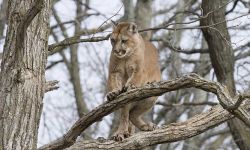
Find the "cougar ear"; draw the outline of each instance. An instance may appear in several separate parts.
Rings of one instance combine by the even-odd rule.
[[[133,34],[138,32],[137,25],[134,23],[130,23],[128,29],[129,32],[133,33]]]
[[[118,23],[112,20],[111,21],[111,22],[114,28],[115,27],[119,24]]]

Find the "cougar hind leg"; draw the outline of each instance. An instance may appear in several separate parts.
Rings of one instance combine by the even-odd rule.
[[[154,105],[157,98],[158,97],[152,97],[141,101],[134,105],[132,109],[130,110],[129,114],[129,118],[132,123],[138,128],[142,131],[151,131],[155,129],[157,127],[151,122],[147,122],[142,119],[143,114],[144,114],[150,110]]]
[[[120,115],[119,124],[118,128],[111,138],[116,141],[120,141],[124,140],[124,139],[129,137],[131,134],[129,132],[129,113],[130,105],[125,105],[124,107],[120,109]]]

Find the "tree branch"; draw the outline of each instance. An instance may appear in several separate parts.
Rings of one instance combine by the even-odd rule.
[[[18,26],[16,42],[17,47],[20,49],[24,48],[23,47],[25,37],[27,29],[37,14],[41,11],[44,6],[44,0],[37,0],[33,3],[35,4],[21,17],[21,21],[19,25]],[[22,58],[23,53],[19,50],[18,50],[16,54],[16,56],[20,56],[16,59]],[[21,63],[20,65],[22,65]]]
[[[62,46],[64,49],[64,47],[69,46],[73,44],[75,44],[83,42],[97,42],[107,40],[109,39],[110,34],[107,35],[103,37],[93,37],[85,39],[79,39],[79,36],[75,36],[68,38],[67,38],[62,41],[61,42],[49,45],[49,55],[51,55],[62,50]]]
[[[45,92],[47,92],[58,89],[60,87],[58,85],[59,81],[55,80],[51,81],[47,81],[46,83]]]
[[[230,113],[225,110],[220,106],[215,106],[207,112],[197,115],[190,119],[184,122],[172,123],[159,129],[149,132],[140,132],[128,138],[121,142],[117,142],[110,140],[105,140],[101,141],[95,140],[91,140],[87,141],[83,140],[77,142],[72,146],[66,149],[69,150],[82,150],[80,149],[89,150],[125,150],[123,149],[132,150],[136,150],[144,148],[153,145],[157,144],[174,142],[186,139],[202,133],[224,122],[233,117]]]
[[[23,33],[27,33],[24,31],[27,29],[31,22],[37,14],[41,11],[44,6],[44,0],[37,0],[32,8],[29,10],[28,11],[24,16],[23,22],[22,20],[23,26],[25,28],[22,28]]]
[[[109,39],[110,34],[107,35],[102,37],[94,37],[83,39],[79,39],[79,38],[83,33],[79,34],[79,35],[64,39],[64,40],[58,43],[53,44],[49,45],[49,55],[51,55],[62,50],[67,46],[83,42],[97,42],[107,40]],[[220,33],[220,32],[213,27],[223,23],[231,21],[233,21],[242,17],[248,16],[250,14],[244,14],[236,17],[232,19],[222,21],[214,24],[203,26],[184,27],[178,28],[173,28],[169,27],[169,26],[177,24],[190,24],[194,22],[196,22],[203,18],[206,18],[210,13],[208,15],[202,16],[196,20],[194,21],[182,23],[171,23],[158,27],[149,28],[145,29],[139,30],[139,32],[153,31],[162,30],[162,29],[167,30],[178,31],[176,30],[201,29],[208,28],[214,30],[215,30]],[[207,53],[208,51],[209,50],[204,50],[200,51],[196,50],[192,51],[182,51],[178,48],[173,49],[175,50],[184,53],[188,54],[197,53]],[[95,32],[99,30],[99,27],[97,30],[95,28],[93,31],[89,31],[92,33]],[[105,26],[104,30],[106,28]],[[224,36],[222,35],[221,35],[222,37]],[[101,27],[100,28],[101,30]]]
[[[114,100],[109,102],[104,103],[79,119],[64,136],[55,141],[40,148],[40,150],[61,149],[68,147],[74,144],[77,137],[87,128],[95,122],[99,120],[103,117],[120,108],[129,103],[142,100],[149,97],[155,96],[159,96],[167,92],[185,88],[189,88],[194,87],[209,92],[216,94],[222,106],[226,107],[227,101],[234,105],[234,100],[230,96],[226,88],[219,83],[206,80],[195,74],[190,74],[173,80],[156,82],[144,86],[121,94]],[[202,118],[196,117],[186,122],[193,130],[184,130],[188,127],[181,123],[177,123],[177,128],[173,124],[162,129],[157,130],[152,132],[143,133],[142,140],[141,142],[136,140],[133,142],[133,147],[142,144],[142,146],[145,146],[144,140],[148,139],[146,138],[152,139],[147,143],[156,144],[153,140],[159,136],[163,139],[159,143],[175,141],[184,139],[180,137],[184,136],[185,138],[190,137],[198,134],[197,131],[204,131],[217,125],[233,117],[231,114],[224,110],[219,106],[214,106],[211,111],[200,116]],[[231,112],[241,119],[248,125],[250,124],[248,115],[242,112],[243,107],[239,106],[237,110],[229,111]],[[197,124],[193,124],[198,121],[198,125],[202,124],[203,125],[196,128]],[[182,136],[175,135],[176,132],[182,134]],[[209,119],[205,122],[201,121],[204,119]],[[107,146],[112,143],[106,143]],[[156,134],[158,131],[160,134]],[[155,133],[157,136],[153,136]]]
[[[56,65],[60,63],[64,62],[64,60],[57,60],[59,61],[54,61],[49,64],[46,68],[46,70],[50,69]]]

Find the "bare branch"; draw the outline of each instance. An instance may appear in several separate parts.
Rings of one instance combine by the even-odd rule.
[[[47,81],[46,84],[45,92],[47,92],[58,89],[60,87],[58,85],[59,81],[55,80],[51,81]]]
[[[236,7],[236,6],[239,1],[240,0],[235,0],[232,8],[225,13],[225,15],[229,14],[229,13],[233,12]]]
[[[62,62],[64,62],[64,60],[57,60],[59,61],[54,61],[50,63],[51,64],[47,66],[46,69],[47,70]]]
[[[107,40],[109,39],[110,34],[107,35],[103,37],[93,37],[85,39],[79,39],[79,36],[75,36],[73,37],[67,38],[62,41],[61,42],[50,45],[49,46],[49,53],[50,51],[49,55],[51,55],[63,49],[60,47],[64,47],[63,48],[70,45],[79,43],[84,42],[97,42]]]
[[[250,14],[245,14],[241,15],[237,17],[230,19],[219,22],[213,24],[201,26],[184,27],[178,28],[176,28],[168,27],[175,24],[190,24],[200,20],[203,18],[205,18],[208,16],[202,17],[201,17],[198,19],[194,21],[182,23],[172,23],[165,25],[161,27],[156,27],[150,28],[139,30],[139,32],[143,32],[153,30],[153,31],[156,30],[170,30],[174,31],[181,30],[196,29],[202,29],[207,28],[216,30],[215,29],[214,27],[213,29],[213,27],[221,24],[227,22],[233,21],[242,17],[248,16]]]
[[[92,124],[100,119],[105,116],[129,103],[142,100],[149,97],[162,95],[166,92],[168,92],[184,88],[188,88],[193,87],[207,91],[216,94],[219,100],[223,107],[227,106],[227,102],[230,104],[234,104],[234,100],[230,96],[226,88],[220,84],[216,82],[209,81],[202,78],[195,74],[191,74],[173,80],[157,82],[145,85],[144,87],[139,88],[129,91],[118,96],[115,100],[110,102],[106,102],[93,110],[78,120],[64,136],[55,141],[40,148],[40,150],[47,149],[62,149],[71,146],[75,141],[78,136],[87,128]],[[212,121],[210,120],[202,125],[200,128],[196,129],[193,135],[186,134],[185,138],[193,136],[197,134],[197,131],[205,130],[215,126],[227,120],[228,119],[233,118],[231,114],[224,110],[219,106],[214,106],[215,114],[219,113],[216,119],[211,116],[214,121],[213,124],[210,124]],[[147,133],[143,133],[144,137],[149,137],[160,131],[161,134],[153,137],[157,137],[158,136],[162,138],[161,133],[168,138],[161,142],[167,142],[171,136],[175,141],[183,139],[180,137],[174,138],[175,136],[174,132],[169,136],[169,127],[165,127],[167,132],[163,129]],[[248,115],[244,111],[242,106],[238,106],[240,107],[236,110],[230,111],[245,122],[250,127],[250,121]],[[187,132],[183,132],[184,128],[188,127],[180,123],[180,128],[173,131],[184,133],[180,136]],[[192,127],[193,123],[192,118],[188,125]],[[134,143],[133,147],[139,144],[138,143]],[[146,142],[147,143],[151,143],[154,141]],[[208,116],[202,119],[209,118]],[[194,117],[193,120],[197,121]],[[210,111],[208,114],[212,114]],[[167,133],[167,137],[164,133]],[[170,138],[172,142],[174,140]]]
[[[64,40],[58,43],[53,44],[49,46],[50,55],[51,55],[62,50],[67,46],[78,43],[85,42],[97,42],[107,40],[109,39],[110,34],[107,35],[102,37],[94,37],[83,39],[79,39],[80,36],[86,34],[86,31],[84,31],[84,32],[72,37],[64,39]],[[152,30],[153,31],[161,30],[162,29],[167,30],[171,30],[175,31],[178,30],[197,29],[209,28],[210,29],[215,30],[220,33],[221,37],[224,37],[221,33],[214,28],[214,26],[216,26],[220,24],[238,19],[245,16],[247,16],[250,14],[244,14],[240,16],[236,17],[232,19],[226,20],[209,25],[203,26],[186,27],[176,28],[169,28],[169,26],[177,24],[190,24],[200,20],[200,19],[205,18],[210,14],[205,15],[207,16],[203,16],[194,21],[182,23],[170,23],[160,27],[149,28],[145,29],[139,30],[139,32],[144,32]],[[174,50],[187,54],[200,53],[207,53],[208,51],[209,50],[205,50],[199,51],[200,50],[183,51],[182,49],[169,46],[170,47]],[[89,32],[93,34],[93,35],[100,30],[102,31],[102,30],[108,28],[106,27],[110,27],[108,25],[106,26],[102,29],[102,25],[97,29],[89,30]]]

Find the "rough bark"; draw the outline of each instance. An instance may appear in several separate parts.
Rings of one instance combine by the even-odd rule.
[[[50,0],[39,1],[29,0],[20,0],[18,1],[9,1],[8,5],[8,26],[2,61],[1,65],[0,82],[0,149],[9,150],[16,149],[21,150],[36,149],[38,128],[42,106],[42,101],[44,94],[46,85],[45,82],[45,68],[47,59],[49,24],[49,16]]]
[[[106,102],[93,110],[78,120],[64,136],[40,148],[40,150],[45,149],[47,150],[52,149],[62,149],[73,145],[77,137],[87,128],[95,122],[99,120],[103,117],[120,108],[129,103],[142,100],[149,97],[155,96],[159,96],[166,92],[174,91],[183,88],[188,88],[193,87],[201,89],[216,94],[222,106],[226,108],[226,102],[230,102],[229,106],[235,103],[235,98],[231,98],[227,88],[216,82],[212,82],[199,77],[195,74],[190,74],[192,75],[187,75],[180,78],[174,80],[164,81],[148,84],[143,87],[139,88],[123,93],[117,97],[114,101]],[[218,120],[216,119],[216,123],[220,122],[224,118],[230,118],[233,116],[226,111],[222,110],[222,108],[216,106],[216,111],[219,111],[221,115]],[[237,112],[244,107],[239,105],[239,108],[231,112],[235,114],[238,118],[239,115],[235,112]],[[245,97],[249,98],[249,95],[244,96]],[[207,127],[208,128],[212,127],[214,125]],[[170,137],[175,135],[174,133]],[[143,146],[149,146],[148,144]],[[207,122],[203,124],[210,123]],[[243,115],[246,117],[248,116]]]
[[[211,61],[218,81],[226,85],[230,91],[231,95],[235,95],[234,70],[234,57],[229,34],[227,28],[226,21],[217,25],[212,28],[203,28],[202,30],[208,44]],[[225,8],[226,10],[225,4],[229,1],[225,0],[212,1],[210,0],[202,0],[202,7],[204,15],[211,13],[210,15],[201,20],[201,26],[211,25],[220,22],[225,21]],[[243,150],[250,149],[250,129],[244,125],[244,123],[237,119],[230,120],[228,123],[235,141],[239,148]]]

